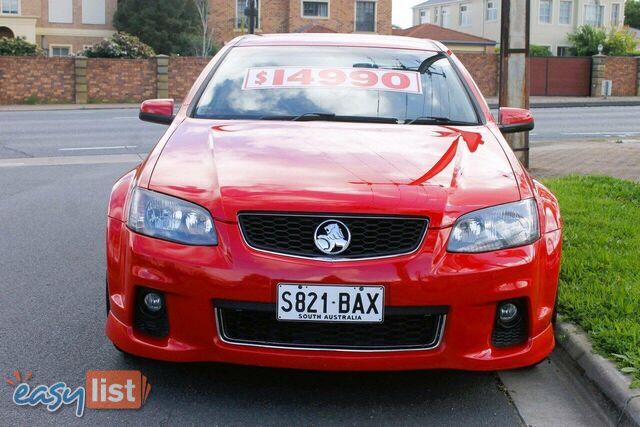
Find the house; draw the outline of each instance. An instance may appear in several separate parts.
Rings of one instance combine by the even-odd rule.
[[[496,42],[492,40],[453,30],[429,23],[423,23],[407,29],[393,29],[393,34],[396,35],[436,40],[444,44],[455,52],[478,52],[491,53],[495,51]]]
[[[84,47],[97,43],[106,37],[110,37],[115,31],[112,25],[112,18],[117,6],[117,0],[0,0],[0,37],[23,37],[28,41],[41,47],[51,56],[66,56],[82,51]]]
[[[582,25],[591,25],[608,28],[621,27],[624,21],[624,0],[530,0],[530,43],[549,47],[552,54],[562,56],[568,55],[570,45],[567,35]],[[464,32],[500,42],[500,30],[501,0],[428,0],[413,7],[413,24],[430,23],[446,28]]]
[[[364,33],[391,34],[391,0],[256,0],[257,4],[258,14],[256,33],[319,32]],[[217,43],[222,44],[241,34],[248,32],[248,21],[244,13],[246,5],[246,0],[210,0],[212,13],[211,22],[214,33],[214,38]]]

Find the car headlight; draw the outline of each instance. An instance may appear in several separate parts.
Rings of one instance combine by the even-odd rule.
[[[140,188],[135,188],[132,195],[127,224],[132,230],[144,235],[191,245],[217,245],[217,236],[211,215],[207,210],[195,204],[173,197]]]
[[[535,199],[528,199],[517,202],[495,206],[471,212],[460,217],[456,222],[451,233],[447,249],[450,252],[463,252],[472,253],[483,252],[525,245],[533,242],[539,238],[538,216]]]

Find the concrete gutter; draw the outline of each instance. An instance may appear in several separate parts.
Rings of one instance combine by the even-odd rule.
[[[620,412],[616,425],[628,425],[640,427],[640,388],[630,389],[631,380],[629,376],[625,375],[618,370],[614,363],[595,353],[586,333],[576,326],[565,322],[559,322],[556,329],[557,342],[584,371],[584,373],[617,408]]]
[[[140,103],[129,103],[125,104],[46,104],[24,105],[0,105],[0,112],[39,111],[77,110],[96,110],[119,109],[137,109],[140,107]]]

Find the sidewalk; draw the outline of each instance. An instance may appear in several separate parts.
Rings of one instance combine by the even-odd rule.
[[[558,97],[532,96],[530,99],[531,108],[574,107],[607,106],[640,106],[640,96],[632,97],[611,97],[607,98],[573,97]],[[26,105],[0,105],[0,112],[23,111],[43,111],[66,110],[84,110],[117,109],[135,109],[139,108],[139,103],[128,103],[126,104],[48,104]],[[498,97],[486,97],[487,101],[491,108],[497,108],[498,104]]]
[[[530,158],[530,172],[537,178],[555,177],[572,174],[587,175],[606,175],[640,182],[640,140],[629,140],[624,142],[602,141],[573,141],[551,142],[540,142],[531,145]]]
[[[610,97],[606,98],[600,97],[562,97],[540,96],[530,96],[530,108],[551,108],[584,107],[607,106],[640,106],[640,96],[630,97]],[[486,99],[492,109],[498,107],[498,97],[487,97]]]

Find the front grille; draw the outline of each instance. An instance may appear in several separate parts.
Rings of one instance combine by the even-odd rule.
[[[241,213],[238,218],[244,238],[248,245],[256,249],[275,253],[310,258],[335,259],[357,259],[393,256],[411,253],[419,247],[428,226],[428,219],[417,217],[393,217],[330,215],[247,213]],[[314,234],[318,226],[326,220],[340,220],[351,232],[351,242],[347,249],[338,255],[326,255],[315,246]]]
[[[226,301],[215,301],[219,335],[225,341],[237,344],[290,348],[375,351],[422,349],[435,348],[440,342],[447,310],[446,307],[414,307],[407,309],[386,306],[384,323],[337,323],[282,321],[276,320],[275,304],[251,304]]]

